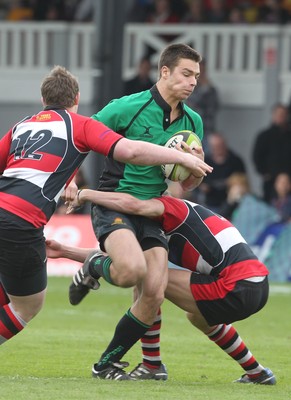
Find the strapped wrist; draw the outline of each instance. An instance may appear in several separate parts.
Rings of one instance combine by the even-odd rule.
[[[80,197],[80,194],[83,189],[79,189],[77,192],[77,200],[79,204],[80,205],[81,205],[81,201],[79,195]]]

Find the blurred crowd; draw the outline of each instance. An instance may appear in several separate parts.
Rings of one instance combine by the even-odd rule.
[[[47,21],[88,22],[92,21],[94,14],[94,0],[0,0],[0,19],[8,21],[23,21],[28,20],[33,21]]]
[[[127,22],[161,23],[237,23],[272,23],[283,24],[291,22],[291,0],[176,0],[132,0],[132,4],[130,7],[127,18]],[[0,20],[14,21],[33,20],[37,21],[46,20],[51,21],[84,22],[93,21],[95,0],[0,0]]]
[[[160,23],[258,23],[271,23],[284,24],[291,21],[291,0],[189,0],[135,0],[128,16],[128,21],[133,22]]]

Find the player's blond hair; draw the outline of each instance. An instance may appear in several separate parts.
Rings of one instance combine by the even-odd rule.
[[[48,106],[55,106],[63,108],[70,108],[74,105],[76,101],[76,97],[79,92],[79,85],[76,77],[71,74],[67,69],[61,66],[57,65],[50,72],[44,79],[41,85],[41,93],[44,103]]]

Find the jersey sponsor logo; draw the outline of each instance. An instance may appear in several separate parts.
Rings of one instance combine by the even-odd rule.
[[[45,114],[41,114],[36,116],[36,120],[39,121],[50,120],[52,118],[51,114],[47,113]]]
[[[126,225],[126,223],[121,219],[123,218],[117,217],[116,217],[111,225]]]
[[[142,136],[148,137],[152,137],[154,136],[150,133],[150,129],[153,127],[149,126],[151,127],[144,126],[145,130],[142,134]]]

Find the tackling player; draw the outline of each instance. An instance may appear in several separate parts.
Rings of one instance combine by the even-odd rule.
[[[0,141],[0,225],[0,344],[10,339],[21,331],[26,325],[41,309],[45,298],[47,282],[45,241],[43,234],[43,228],[55,210],[58,199],[66,187],[66,200],[75,198],[77,187],[67,186],[91,149],[92,150],[119,161],[133,164],[158,165],[166,163],[183,163],[195,173],[203,172],[207,164],[191,154],[175,151],[152,144],[127,139],[116,133],[100,122],[77,114],[80,97],[79,87],[77,79],[61,66],[56,66],[42,82],[41,92],[44,109],[32,116],[25,118],[14,126]]]
[[[246,346],[231,323],[246,318],[260,310],[267,302],[269,289],[266,266],[260,262],[239,232],[228,220],[195,203],[166,196],[157,199],[139,200],[127,194],[99,192],[86,189],[80,191],[68,208],[68,212],[88,200],[122,212],[154,218],[160,220],[165,231],[169,237],[169,261],[188,270],[170,269],[168,283],[165,294],[166,298],[185,311],[190,322],[204,333],[215,343],[241,365],[246,373],[236,382],[272,385],[277,382],[271,370],[260,365]],[[129,375],[134,379],[167,379],[167,374],[163,365],[153,365],[149,361],[159,355],[159,323],[155,323],[155,339],[151,342],[152,335],[149,331],[142,339],[144,359]],[[66,257],[82,261],[90,254],[81,270],[83,276],[97,281],[100,276],[98,266],[99,251],[92,254],[92,249],[84,250],[81,256],[79,250],[48,241],[48,256]],[[79,292],[79,297],[74,299],[77,305],[89,290],[87,286],[87,291]]]

